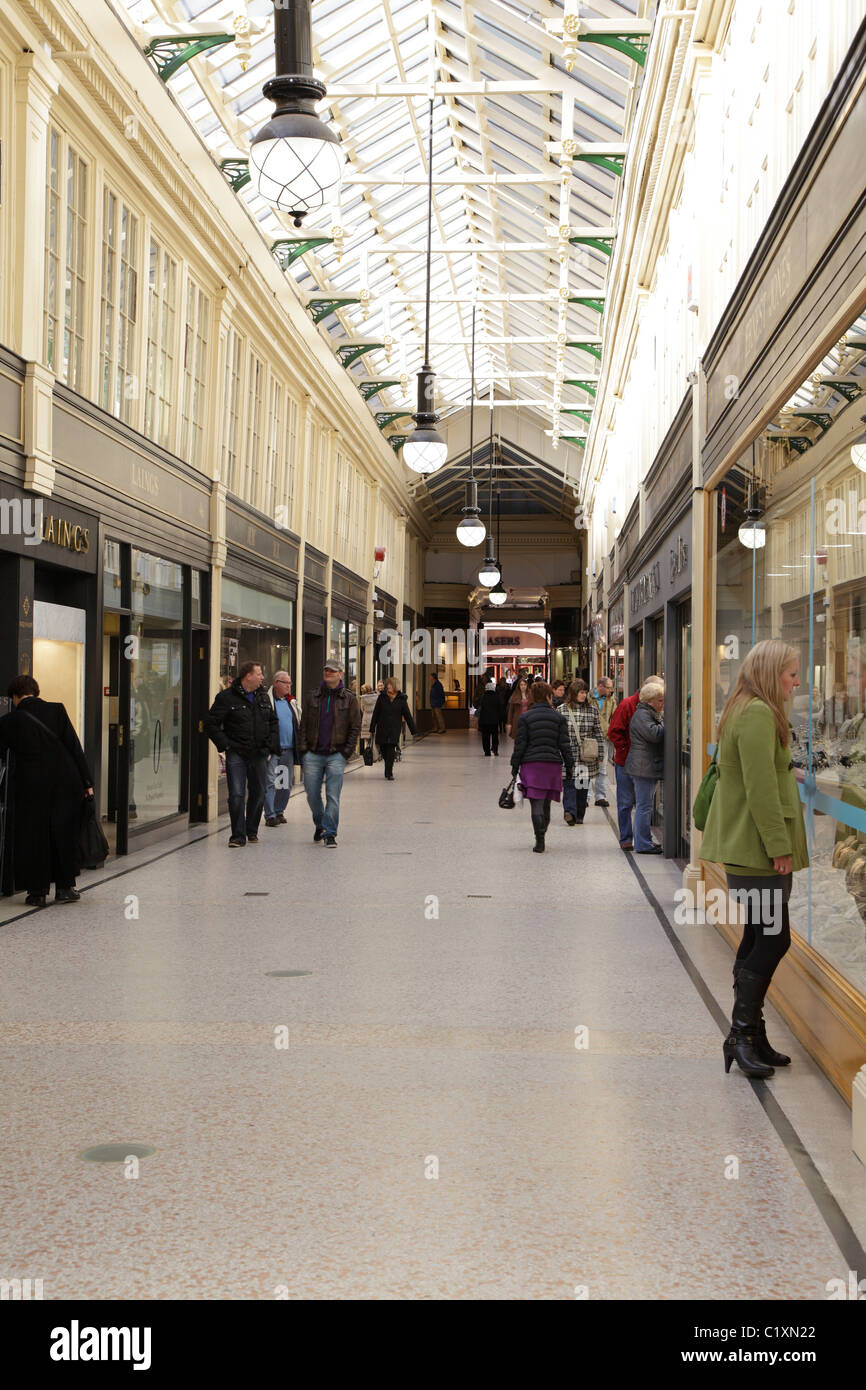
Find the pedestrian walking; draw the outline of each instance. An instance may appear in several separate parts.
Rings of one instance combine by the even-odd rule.
[[[303,704],[299,745],[302,762],[305,789],[315,828],[313,839],[317,843],[324,841],[326,848],[337,847],[340,800],[345,769],[358,741],[362,719],[358,698],[343,683],[343,664],[335,658],[324,662],[322,683],[308,695]],[[326,798],[323,805],[323,784]]]
[[[298,749],[300,722],[300,708],[291,693],[291,678],[286,671],[281,670],[275,673],[269,697],[277,717],[279,734],[279,754],[269,754],[264,809],[266,826],[271,827],[286,823],[285,811],[290,798],[295,766],[301,764]]]
[[[513,688],[507,711],[507,728],[511,739],[515,738],[517,724],[521,715],[526,712],[529,706],[528,684],[525,677],[520,677]]]
[[[273,704],[262,689],[263,671],[259,663],[247,661],[240,666],[238,674],[229,687],[219,692],[203,722],[205,732],[225,758],[231,828],[229,847],[241,847],[258,841],[258,831],[265,799],[269,756],[279,754],[279,723]]]
[[[618,704],[610,719],[607,736],[613,748],[616,786],[618,823],[620,846],[623,851],[631,851],[633,847],[632,815],[635,802],[635,788],[632,779],[626,771],[625,765],[630,747],[630,722],[639,701],[639,691]],[[661,676],[652,675],[648,680],[661,681]]]
[[[363,757],[369,744],[373,751],[372,755],[374,759],[378,757],[378,751],[370,732],[370,721],[379,696],[379,691],[373,691],[369,685],[363,684],[361,688],[361,693],[359,702],[362,715],[362,721],[359,742],[359,751]]]
[[[384,683],[384,691],[379,695],[371,718],[370,731],[378,744],[385,764],[384,775],[386,780],[394,780],[393,766],[404,722],[413,736],[418,733],[405,694],[399,691],[396,679],[388,676]]]
[[[429,704],[433,717],[434,724],[433,733],[444,734],[446,730],[444,715],[444,709],[446,702],[444,687],[438,677],[437,671],[433,670],[430,674]]]
[[[607,795],[606,767],[608,759],[608,731],[611,718],[617,707],[617,702],[614,696],[612,679],[603,676],[598,682],[594,693],[594,697],[599,708],[599,715],[603,736],[598,771],[592,783],[592,795],[594,804],[605,808],[609,806]]]
[[[788,904],[794,872],[807,867],[809,859],[802,808],[791,756],[791,739],[786,707],[800,683],[798,651],[778,639],[760,641],[747,653],[733,688],[724,705],[718,727],[716,759],[719,777],[709,810],[700,851],[701,858],[724,865],[730,897],[739,904],[744,930],[734,964],[734,1004],[730,1031],[724,1043],[725,1072],[734,1060],[748,1076],[765,1077],[792,1059],[770,1047],[762,1012],[764,999],[777,966],[789,948],[791,939]]]
[[[509,682],[505,676],[501,676],[496,684],[496,691],[499,704],[499,710],[498,729],[501,734],[504,734],[506,730],[508,705],[511,693],[511,687]]]
[[[559,712],[553,709],[551,687],[540,679],[531,686],[529,708],[517,718],[511,764],[512,774],[518,776],[525,795],[530,802],[533,828],[535,833],[534,853],[544,852],[546,830],[549,824],[551,800],[560,801],[563,783],[562,768],[564,763],[567,779],[574,777],[574,758],[565,722]]]
[[[565,721],[575,766],[574,789],[564,787],[563,796],[564,820],[570,826],[583,825],[591,782],[597,776],[600,757],[603,751],[603,736],[597,704],[589,696],[586,683],[580,679],[571,682],[565,702],[559,707],[559,714]]]
[[[660,854],[664,851],[652,838],[650,824],[657,782],[664,776],[664,725],[662,714],[664,703],[664,685],[658,680],[648,680],[640,689],[638,702],[629,725],[630,746],[625,765],[625,772],[633,779],[635,799],[634,822],[634,852],[642,854]]]
[[[487,684],[479,700],[477,718],[484,756],[498,756],[499,746],[499,723],[501,712],[501,706],[495,682],[492,678]]]
[[[553,708],[560,708],[564,703],[566,699],[566,683],[562,680],[557,680],[552,683],[553,697]]]
[[[55,883],[55,903],[66,904],[81,900],[74,884],[80,864],[81,813],[84,799],[93,796],[93,779],[83,750],[63,704],[42,699],[37,681],[31,675],[16,675],[6,691],[14,708],[0,719],[0,752],[11,751],[15,758],[11,783],[12,801],[12,872],[14,888],[26,890],[26,905],[45,908],[51,883]]]

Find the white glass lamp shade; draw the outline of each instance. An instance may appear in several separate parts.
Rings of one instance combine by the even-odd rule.
[[[444,465],[447,455],[447,443],[434,429],[417,428],[403,446],[403,458],[408,467],[418,474],[432,474]]]
[[[478,574],[478,581],[480,585],[486,588],[491,589],[499,583],[501,576],[500,571],[494,560],[486,558]]]
[[[850,449],[851,462],[860,470],[866,472],[866,432],[855,440]]]
[[[480,545],[486,537],[486,527],[478,515],[467,515],[458,525],[456,529],[457,538],[460,543],[468,548]]]
[[[249,164],[252,183],[260,195],[276,207],[298,218],[320,209],[335,200],[343,174],[344,158],[341,146],[333,132],[317,118],[300,115],[282,116],[277,115],[261,130],[250,146]]]
[[[504,605],[507,600],[507,592],[501,583],[501,578],[499,583],[496,587],[492,589],[489,595],[489,600],[491,604],[498,607]]]
[[[741,543],[748,549],[756,550],[766,546],[766,528],[763,522],[756,520],[749,519],[740,526],[738,532],[738,537]]]

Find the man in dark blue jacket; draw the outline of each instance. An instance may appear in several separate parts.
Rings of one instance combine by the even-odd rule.
[[[429,694],[431,711],[433,715],[434,725],[433,733],[444,733],[446,728],[443,711],[446,702],[444,688],[438,677],[438,673],[434,669],[430,674],[431,685]]]
[[[263,672],[260,664],[249,661],[242,664],[237,677],[228,688],[219,692],[204,721],[204,729],[219,751],[225,754],[231,824],[230,847],[242,847],[248,842],[256,843],[266,790],[268,756],[280,752],[278,719],[271,702],[262,688]]]

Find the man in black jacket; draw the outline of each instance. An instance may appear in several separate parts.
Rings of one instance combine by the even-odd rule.
[[[225,753],[231,824],[230,847],[243,847],[248,841],[255,843],[263,807],[267,781],[268,754],[279,753],[279,726],[274,707],[261,687],[263,680],[262,666],[257,663],[246,662],[241,665],[237,678],[217,695],[204,721],[205,731],[220,752]]]

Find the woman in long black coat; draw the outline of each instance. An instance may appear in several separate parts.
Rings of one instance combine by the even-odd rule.
[[[399,691],[394,677],[387,677],[372,714],[370,725],[370,731],[381,751],[385,766],[384,776],[388,780],[393,780],[393,765],[396,752],[399,744],[404,720],[412,735],[416,734],[416,727],[405,694]]]
[[[39,685],[32,676],[16,675],[7,690],[15,708],[0,719],[0,752],[14,752],[11,813],[14,889],[26,888],[28,906],[44,907],[52,881],[56,885],[55,902],[76,902],[80,897],[74,886],[78,870],[81,808],[84,796],[93,796],[93,780],[80,743],[62,703],[50,703],[39,698]]]

